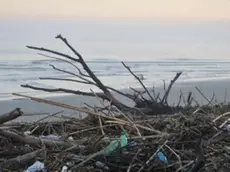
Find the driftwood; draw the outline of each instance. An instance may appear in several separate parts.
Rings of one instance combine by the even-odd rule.
[[[17,118],[23,114],[23,113],[20,108],[17,108],[15,109],[10,112],[0,115],[0,124],[2,124],[6,122],[10,121]]]
[[[93,73],[84,60],[80,53],[79,53],[68,43],[67,39],[64,38],[60,35],[59,35],[55,38],[62,40],[62,42],[78,57],[76,58],[59,52],[44,48],[40,48],[31,46],[27,46],[28,48],[37,50],[47,52],[64,57],[68,59],[81,64],[83,68],[87,73],[89,75],[83,75],[83,77],[85,76],[89,77],[94,81],[90,83],[95,85],[103,91],[103,94],[98,94],[99,97],[105,99],[112,101],[113,104],[121,109],[128,108],[128,107],[115,98],[108,88],[99,80],[97,76]],[[52,92],[62,91],[63,92],[71,92],[60,88],[58,89],[46,89],[37,87],[33,87],[29,85],[22,85],[22,87],[25,87],[34,89],[47,91]],[[85,92],[75,91],[77,92],[72,91],[72,93],[77,94],[92,96],[94,96],[92,94]],[[79,71],[81,75],[82,73],[79,68],[76,69]],[[78,82],[76,79],[75,82]]]
[[[65,88],[59,88],[51,89],[29,85],[21,85],[22,87],[50,92],[63,92],[87,96],[96,96],[100,98],[108,101],[115,106],[121,110],[132,111],[137,109],[143,111],[143,113],[151,114],[155,114],[172,113],[178,111],[180,108],[177,107],[175,108],[168,105],[167,100],[171,89],[176,80],[178,79],[182,72],[176,74],[175,78],[171,82],[167,90],[165,90],[165,94],[161,100],[158,93],[157,97],[153,94],[151,94],[139,77],[134,74],[130,68],[123,62],[121,62],[126,69],[136,78],[141,85],[150,99],[146,99],[142,94],[137,94],[131,95],[133,94],[124,93],[114,88],[107,86],[101,82],[99,78],[94,74],[85,61],[80,53],[75,50],[69,43],[66,38],[62,37],[62,34],[55,37],[60,40],[74,53],[75,57],[60,52],[45,48],[41,48],[32,46],[26,46],[28,48],[52,54],[59,57],[53,57],[49,55],[38,53],[41,55],[49,58],[53,58],[67,63],[73,66],[77,70],[78,74],[74,72],[66,70],[60,69],[52,65],[50,66],[55,70],[68,74],[79,79],[56,78],[50,77],[40,77],[40,79],[45,80],[55,80],[73,82],[77,82],[83,84],[89,84],[97,87],[103,92],[99,93],[95,93],[87,92],[76,90],[72,90]],[[128,107],[128,106],[120,101],[114,96],[113,92],[117,93],[128,98],[136,103],[135,108]],[[83,73],[74,63],[80,64],[84,70]]]
[[[78,119],[74,117],[69,118],[65,121],[60,123],[44,123],[26,124],[28,127],[22,126],[17,132],[9,129],[4,130],[0,130],[0,163],[3,171],[13,171],[11,170],[23,171],[34,162],[37,160],[44,162],[45,166],[48,171],[60,171],[65,164],[69,170],[82,171],[101,171],[105,170],[114,171],[156,171],[160,172],[167,171],[187,171],[191,172],[204,171],[229,171],[230,150],[229,143],[230,138],[227,129],[229,121],[230,105],[221,106],[191,107],[185,109],[179,114],[155,116],[146,116],[146,120],[139,116],[127,116],[120,111],[118,116],[114,116],[110,113],[115,113],[116,109],[112,110],[105,115],[95,109],[91,109],[76,107],[52,101],[26,96],[32,100],[45,103],[87,113],[95,118]],[[103,153],[112,141],[118,141],[123,131],[127,132],[127,145],[122,148],[119,146],[108,155]],[[47,128],[47,124],[56,130],[49,134],[56,134],[62,137],[57,140],[48,141],[40,137]],[[25,133],[25,128],[37,128],[29,137],[19,133]],[[167,159],[167,163],[163,162],[157,157],[159,152],[163,153]],[[62,140],[72,135],[72,139],[67,142]],[[207,116],[206,113],[208,111],[214,115]],[[196,109],[204,109],[202,112]],[[63,142],[69,145],[63,146]],[[100,122],[98,119],[99,115],[101,118]],[[102,134],[101,128],[104,129]],[[18,94],[16,96],[23,96]]]
[[[78,107],[64,103],[18,94],[13,95],[27,98],[33,101],[44,103],[49,105],[56,106],[86,114],[89,116],[83,119],[79,119],[73,116],[67,117],[63,111],[54,114],[64,113],[61,117],[62,121],[56,123],[52,122],[42,123],[43,118],[33,124],[18,124],[13,127],[8,126],[4,123],[19,117],[22,113],[19,108],[7,114],[0,116],[0,122],[1,126],[0,133],[0,170],[7,171],[17,170],[22,172],[27,167],[37,160],[44,162],[47,171],[60,171],[65,165],[69,170],[82,171],[117,171],[121,172],[144,171],[155,171],[159,172],[168,171],[184,172],[213,171],[230,171],[230,149],[229,145],[230,137],[229,133],[230,129],[229,125],[230,105],[222,104],[214,105],[213,98],[209,101],[199,89],[198,91],[209,103],[205,106],[199,106],[190,92],[186,100],[182,92],[176,107],[168,105],[168,98],[172,87],[181,74],[180,72],[173,78],[167,89],[165,81],[164,86],[165,94],[161,97],[154,89],[150,90],[144,85],[143,81],[132,72],[131,68],[122,62],[123,66],[136,78],[143,88],[141,91],[131,87],[135,95],[124,93],[114,88],[104,85],[91,70],[86,63],[81,55],[69,44],[67,40],[60,35],[55,38],[59,39],[75,54],[76,58],[69,55],[48,49],[29,46],[28,48],[50,53],[62,57],[63,59],[42,54],[44,56],[57,59],[68,63],[74,67],[78,73],[61,69],[51,65],[54,70],[68,74],[77,78],[77,79],[42,77],[40,79],[56,80],[74,82],[78,82],[84,84],[89,84],[98,87],[102,92],[98,93],[81,91],[64,88],[49,89],[30,85],[22,85],[23,87],[50,92],[66,92],[80,95],[91,96],[98,98],[103,107],[93,107],[91,104],[86,107]],[[114,95],[115,92],[128,98],[136,103],[135,107],[130,107],[120,102]],[[123,142],[118,143],[117,147],[111,150],[110,146],[119,141],[123,138]],[[75,65],[76,62],[83,67],[83,71]],[[105,105],[101,99],[109,101],[109,105]],[[185,107],[179,107],[181,101],[184,101]],[[163,154],[166,158],[160,159],[159,153]],[[50,135],[55,135],[55,139],[48,139]],[[192,102],[196,102],[196,106],[192,106]],[[152,114],[161,114],[160,116]]]
[[[26,144],[28,144],[36,146],[42,146],[43,144],[50,147],[54,146],[61,147],[59,146],[64,147],[69,147],[72,145],[68,143],[63,141],[59,141],[46,139],[43,139],[31,136],[21,134],[21,135],[18,134],[14,132],[10,131],[0,130],[0,135],[1,135],[16,141],[19,142]]]
[[[44,148],[42,149],[37,150],[33,152],[32,152],[19,156],[16,157],[11,159],[5,160],[6,161],[2,162],[1,167],[2,171],[3,169],[12,170],[18,170],[18,169],[27,167],[29,163],[30,164],[32,163],[39,157],[43,157],[44,159],[45,155],[45,150]]]

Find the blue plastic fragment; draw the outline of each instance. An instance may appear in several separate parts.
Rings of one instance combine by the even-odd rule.
[[[163,161],[164,163],[168,163],[168,161],[166,157],[162,152],[158,152],[157,154],[160,161]]]

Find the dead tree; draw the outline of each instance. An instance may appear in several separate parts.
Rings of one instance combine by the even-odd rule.
[[[124,62],[122,62],[123,66],[137,79],[146,92],[150,99],[146,99],[142,94],[137,94],[131,95],[133,94],[124,93],[114,88],[104,85],[96,75],[92,71],[87,64],[80,53],[75,50],[69,43],[66,38],[62,37],[62,34],[55,37],[60,40],[74,53],[75,57],[60,52],[45,48],[41,48],[32,46],[27,46],[27,48],[56,55],[58,57],[53,57],[49,55],[39,53],[40,55],[51,58],[57,59],[70,64],[75,67],[79,74],[73,72],[61,69],[56,67],[52,65],[51,66],[54,70],[68,74],[79,79],[54,78],[39,78],[45,80],[52,80],[67,81],[80,83],[85,84],[89,84],[97,87],[103,92],[97,93],[87,92],[76,90],[72,90],[64,88],[59,88],[51,89],[29,85],[20,85],[23,87],[50,92],[62,92],[75,94],[79,95],[90,96],[96,96],[103,99],[111,102],[111,104],[123,110],[129,110],[133,109],[120,101],[114,96],[112,92],[115,92],[132,100],[136,103],[136,108],[143,108],[148,111],[153,112],[162,113],[166,113],[172,111],[172,107],[168,106],[167,101],[168,96],[171,88],[174,83],[179,77],[182,73],[178,73],[169,86],[162,100],[158,101],[159,97],[153,97],[143,83],[131,70],[128,66],[126,66]],[[74,63],[80,64],[84,68],[84,72],[81,71]]]

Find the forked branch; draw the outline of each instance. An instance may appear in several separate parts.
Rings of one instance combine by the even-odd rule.
[[[167,90],[166,90],[165,94],[162,99],[161,102],[162,103],[168,104],[167,100],[170,92],[173,85],[180,76],[182,73],[183,72],[178,72],[174,78],[173,79],[172,81],[171,79],[170,85],[169,85]]]
[[[86,63],[80,53],[77,52],[69,43],[65,37],[64,39],[61,35],[57,35],[56,38],[62,40],[65,44],[77,57],[78,58],[75,58],[69,55],[65,54],[52,50],[44,48],[40,48],[32,46],[27,46],[28,48],[45,52],[51,53],[68,59],[81,64],[83,68],[87,73],[89,75],[86,75],[81,72],[79,68],[75,66],[81,75],[82,74],[83,74],[80,78],[88,83],[90,83],[97,86],[99,88],[104,92],[103,96],[98,96],[102,98],[106,97],[106,100],[112,101],[112,104],[118,107],[119,108],[127,108],[127,106],[122,103],[114,97],[112,93],[109,91],[108,87],[103,84],[99,79],[91,70]],[[46,91],[53,92],[66,92],[76,94],[87,95],[91,96],[91,94],[83,92],[71,90],[64,89],[60,88],[56,89],[49,89],[36,87],[28,85],[23,85],[21,86],[33,89]],[[58,70],[66,73],[73,74],[72,72],[66,71],[59,69],[58,69],[53,66],[52,67],[56,70]],[[95,82],[92,82],[88,80],[85,78],[83,77],[89,77]],[[129,98],[131,98],[132,97],[127,94],[121,94],[128,97]],[[120,93],[122,93],[117,90],[114,89],[112,90],[120,94]]]
[[[155,102],[154,98],[153,98],[148,90],[138,76],[135,75],[130,68],[131,67],[129,67],[123,62],[121,62],[126,69],[135,77],[142,86],[150,98],[153,102],[154,103]]]

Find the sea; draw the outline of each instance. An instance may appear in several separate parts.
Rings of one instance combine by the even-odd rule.
[[[113,23],[106,21],[45,21],[21,21],[1,21],[0,25],[0,100],[6,100],[18,98],[11,93],[18,93],[35,96],[54,96],[65,95],[65,93],[50,93],[21,87],[21,85],[29,84],[33,86],[53,89],[54,88],[63,88],[90,92],[91,90],[98,91],[100,90],[94,86],[75,82],[52,80],[44,80],[39,78],[80,79],[75,76],[55,70],[51,66],[77,74],[79,74],[77,69],[68,63],[58,60],[38,55],[38,53],[43,53],[47,55],[54,56],[51,54],[37,51],[26,48],[26,45],[30,45],[48,48],[67,53],[77,58],[60,40],[55,39],[55,36],[60,33],[64,36],[83,57],[90,68],[95,74],[105,85],[119,89],[139,88],[140,84],[122,64],[121,60],[138,76],[144,76],[143,83],[148,87],[155,87],[162,86],[164,81],[169,82],[175,76],[177,72],[183,72],[177,83],[187,83],[199,81],[230,79],[230,22],[175,23],[150,22],[122,23]],[[74,63],[76,65],[85,73],[80,64]]]

